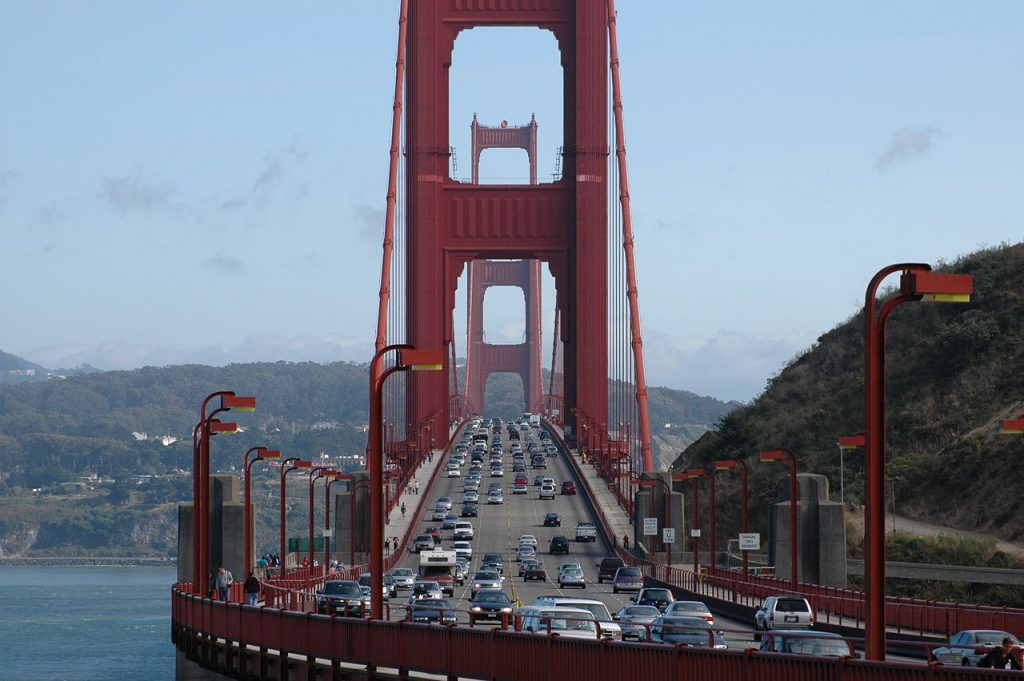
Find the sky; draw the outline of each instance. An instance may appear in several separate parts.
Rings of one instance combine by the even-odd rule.
[[[369,360],[375,334],[399,2],[61,1],[12,0],[0,4],[0,349],[55,369],[87,362],[104,370],[185,362]],[[859,309],[869,277],[889,262],[945,262],[980,248],[1021,241],[1024,158],[1024,4],[1016,0],[958,1],[708,2],[619,0],[619,43],[641,313],[648,382],[726,399],[751,400],[784,364]],[[452,67],[452,138],[459,177],[469,176],[469,124],[475,111],[484,124],[539,122],[541,178],[550,177],[561,138],[561,77],[554,37],[539,29],[475,29],[459,35]],[[486,299],[488,341],[515,342],[522,334],[521,295],[499,289]],[[524,182],[525,153],[502,151],[485,154],[481,169],[485,182]]]

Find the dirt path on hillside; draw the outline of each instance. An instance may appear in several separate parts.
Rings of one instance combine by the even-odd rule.
[[[998,549],[1004,552],[1024,557],[1024,544],[1014,543],[1004,541],[987,534],[940,526],[896,515],[894,529],[912,534],[926,536],[947,535],[952,536],[986,540],[994,540]],[[892,513],[886,513],[886,530],[890,531],[894,528],[893,517]]]

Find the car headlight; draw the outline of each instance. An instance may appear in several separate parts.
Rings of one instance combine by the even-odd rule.
[[[483,609],[479,606],[473,606],[471,609],[472,612],[481,612],[482,610]]]
[[[503,607],[505,608],[501,608],[500,612],[506,613],[510,613],[512,612],[512,608],[510,607]]]

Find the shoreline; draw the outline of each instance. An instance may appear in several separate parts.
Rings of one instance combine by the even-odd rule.
[[[140,557],[105,557],[18,557],[0,558],[0,567],[7,566],[53,566],[57,567],[84,566],[111,567],[129,566],[144,567],[176,567],[178,558]]]

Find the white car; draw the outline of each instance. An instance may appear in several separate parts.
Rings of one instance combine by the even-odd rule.
[[[455,524],[453,537],[457,540],[470,540],[474,538],[474,528],[471,522],[467,521],[460,521]]]
[[[545,484],[540,487],[539,495],[539,499],[548,499],[553,500],[555,497],[555,489],[554,485],[549,485]]]
[[[473,552],[472,545],[469,541],[455,541],[452,546],[452,547],[455,552],[457,557],[464,557],[471,561]]]
[[[446,477],[451,478],[457,477],[461,477],[461,472],[460,468],[456,465],[449,464],[446,470]]]
[[[522,534],[519,539],[519,545],[527,545],[533,547],[535,550],[538,545],[538,542],[536,536],[529,534]]]

